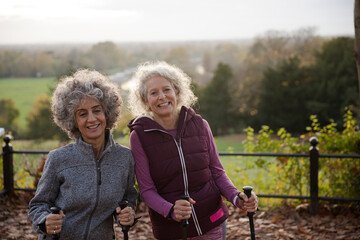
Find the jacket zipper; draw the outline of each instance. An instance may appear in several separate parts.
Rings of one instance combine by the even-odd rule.
[[[96,195],[96,199],[94,207],[91,213],[87,223],[86,228],[84,240],[85,240],[88,238],[90,226],[92,219],[94,213],[98,205],[100,192],[101,178],[101,174],[100,161],[101,157],[99,160],[96,160],[96,170],[97,174]]]
[[[188,181],[186,167],[184,156],[181,145],[181,139],[180,137],[179,142],[178,144],[174,138],[174,141],[178,149],[179,154],[181,163],[183,176],[184,182],[185,191],[185,195],[190,196],[189,192],[188,191]],[[195,210],[191,204],[192,210],[192,215],[196,229],[198,233],[198,235],[202,235],[201,227],[200,226]]]

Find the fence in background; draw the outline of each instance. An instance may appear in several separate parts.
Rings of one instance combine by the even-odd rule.
[[[317,213],[319,200],[336,201],[355,201],[360,202],[360,198],[325,197],[318,196],[318,182],[319,162],[319,158],[345,158],[360,159],[360,155],[340,154],[319,154],[319,149],[315,146],[318,144],[318,140],[315,136],[310,139],[310,148],[309,153],[301,154],[292,154],[270,153],[219,153],[220,156],[237,156],[270,157],[308,157],[310,162],[310,196],[277,195],[257,194],[258,197],[269,198],[281,198],[304,199],[310,199],[310,212],[314,215]],[[3,150],[0,154],[3,158],[3,175],[4,189],[0,192],[0,196],[11,193],[15,191],[34,191],[37,189],[31,188],[14,188],[13,156],[15,154],[48,154],[49,151],[14,151],[11,144],[11,137],[7,135],[4,138],[4,143]]]

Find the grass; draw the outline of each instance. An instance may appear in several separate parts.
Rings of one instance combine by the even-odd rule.
[[[243,144],[242,143],[244,139],[245,141],[246,135],[244,134],[238,134],[236,135],[232,135],[217,137],[215,138],[215,142],[217,146],[219,152],[243,152],[244,150]]]
[[[15,102],[15,107],[19,110],[20,114],[18,120],[19,127],[22,131],[26,129],[26,118],[28,114],[31,110],[36,99],[36,98],[42,94],[49,94],[50,87],[54,87],[56,84],[55,78],[4,78],[0,80],[0,99],[11,99]]]

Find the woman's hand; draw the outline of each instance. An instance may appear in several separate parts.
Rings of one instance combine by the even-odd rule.
[[[118,219],[121,225],[126,226],[131,226],[134,222],[135,217],[135,213],[133,209],[130,207],[128,206],[123,209],[122,209],[119,207],[116,208],[116,211],[118,215]]]
[[[240,195],[240,197],[244,200],[239,199],[239,203],[242,209],[248,212],[256,212],[256,211],[258,208],[258,203],[256,194],[253,192],[251,192],[251,196],[252,197],[248,198],[245,193],[241,192]]]
[[[185,219],[189,219],[191,216],[192,211],[191,206],[191,204],[195,204],[197,202],[190,198],[188,199],[190,200],[185,200],[181,199],[176,201],[174,207],[174,211],[175,219],[176,221],[180,221]]]
[[[54,214],[50,213],[46,218],[45,222],[46,230],[47,234],[51,235],[53,234],[57,234],[61,232],[62,225],[63,219],[65,216],[62,210],[61,209],[59,214]]]

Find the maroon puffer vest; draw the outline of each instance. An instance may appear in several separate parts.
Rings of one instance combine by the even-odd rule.
[[[192,216],[189,220],[188,237],[193,237],[203,234],[222,223],[228,216],[228,210],[221,197],[220,192],[212,177],[209,165],[208,145],[204,126],[202,118],[191,109],[182,107],[180,114],[176,137],[175,139],[169,134],[158,124],[150,118],[144,117],[131,121],[128,126],[131,130],[135,130],[139,137],[149,161],[150,173],[160,195],[165,199],[173,204],[188,190],[190,197],[194,199],[196,203],[193,207],[193,212]],[[153,210],[149,208],[149,213],[152,223],[153,233],[156,238],[161,239],[180,239],[182,236],[182,227],[180,223],[164,217]],[[186,167],[187,178],[183,176],[181,160],[184,159]]]

